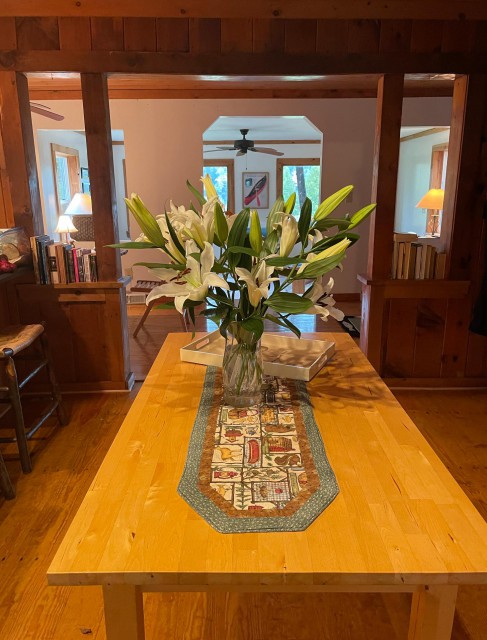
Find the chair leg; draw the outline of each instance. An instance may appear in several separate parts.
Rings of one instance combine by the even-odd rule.
[[[25,426],[22,408],[20,400],[20,394],[15,364],[12,357],[8,357],[5,369],[9,398],[15,415],[15,429],[17,442],[22,469],[24,473],[31,473],[32,467],[25,430]]]
[[[46,366],[51,387],[52,394],[57,403],[57,408],[56,410],[59,421],[62,426],[67,425],[69,421],[62,399],[58,383],[54,373],[47,336],[44,331],[40,337],[41,345],[43,354],[47,362]]]
[[[9,500],[15,498],[15,491],[10,479],[2,454],[0,452],[0,487],[6,499]]]
[[[133,337],[136,338],[146,319],[155,303],[158,301],[156,300],[152,300],[146,307],[146,308],[142,317],[137,325],[136,329],[134,330]]]

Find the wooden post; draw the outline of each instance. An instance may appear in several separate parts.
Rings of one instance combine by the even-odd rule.
[[[408,640],[450,640],[452,630],[458,586],[456,585],[434,585],[428,586],[413,594]]]
[[[378,89],[372,191],[372,201],[377,203],[377,209],[371,214],[367,274],[367,282],[362,288],[362,326],[360,346],[376,370],[381,373],[384,343],[387,329],[386,314],[388,303],[382,294],[383,283],[378,282],[391,278],[396,195],[404,80],[404,75],[384,75],[379,78]]]
[[[0,227],[23,226],[29,236],[43,234],[43,221],[36,162],[34,140],[30,110],[27,80],[23,74],[12,71],[0,71]]]
[[[105,585],[103,588],[105,619],[106,633],[107,640],[144,640],[145,636],[143,606],[143,596],[140,586],[121,584],[123,585]]]
[[[475,75],[458,77],[455,81],[452,110],[442,227],[447,251],[447,274],[450,279],[470,280],[474,277],[481,248],[482,217],[487,184],[487,75]]]
[[[93,210],[93,218],[99,281],[115,281],[121,277],[121,264],[119,251],[106,247],[106,245],[119,242],[117,209],[116,205],[110,118],[107,83],[105,74],[92,73],[81,73],[81,81],[87,150]]]

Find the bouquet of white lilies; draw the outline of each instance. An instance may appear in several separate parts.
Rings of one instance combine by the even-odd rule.
[[[333,278],[322,284],[323,276],[342,264],[348,247],[360,238],[352,230],[374,210],[375,204],[367,205],[351,216],[331,219],[330,214],[347,198],[354,186],[347,186],[325,199],[313,214],[311,201],[306,197],[298,216],[294,215],[296,193],[286,201],[280,196],[269,211],[264,234],[257,210],[244,209],[237,214],[225,214],[209,175],[203,178],[207,199],[188,182],[188,186],[199,206],[199,211],[192,202],[189,207],[170,205],[170,210],[154,217],[135,193],[126,202],[143,233],[136,241],[111,246],[121,248],[158,248],[169,261],[158,263],[137,263],[148,268],[162,282],[148,295],[147,302],[162,296],[173,297],[176,309],[181,313],[187,309],[194,325],[196,307],[204,305],[201,314],[217,323],[223,336],[237,323],[241,336],[252,335],[252,341],[258,340],[264,329],[264,319],[286,328],[300,336],[300,332],[290,318],[296,314],[318,314],[326,321],[329,315],[341,321],[343,315],[336,307],[332,294]],[[305,282],[304,293],[300,295],[289,290],[297,279]]]

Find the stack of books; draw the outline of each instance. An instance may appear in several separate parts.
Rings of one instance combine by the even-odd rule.
[[[434,246],[418,242],[418,236],[414,233],[402,233],[394,232],[394,243],[392,273],[392,279],[444,279],[446,266],[446,253],[442,252],[438,252]]]
[[[35,277],[38,284],[64,284],[82,282],[94,282],[98,280],[97,271],[96,254],[94,250],[77,248],[60,242],[55,243],[47,234],[30,238]]]

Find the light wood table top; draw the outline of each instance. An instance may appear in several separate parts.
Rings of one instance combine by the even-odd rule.
[[[296,533],[220,534],[195,513],[177,493],[206,370],[204,366],[179,362],[179,348],[192,340],[189,334],[171,334],[167,339],[105,459],[48,571],[50,585],[138,585],[145,589],[185,590],[224,589],[312,590],[323,585],[364,589],[368,586],[447,585],[487,583],[487,525],[348,334],[326,334],[336,340],[337,352],[333,359],[309,385],[316,419],[340,487],[340,494],[306,531]],[[323,335],[309,334],[318,340]]]

